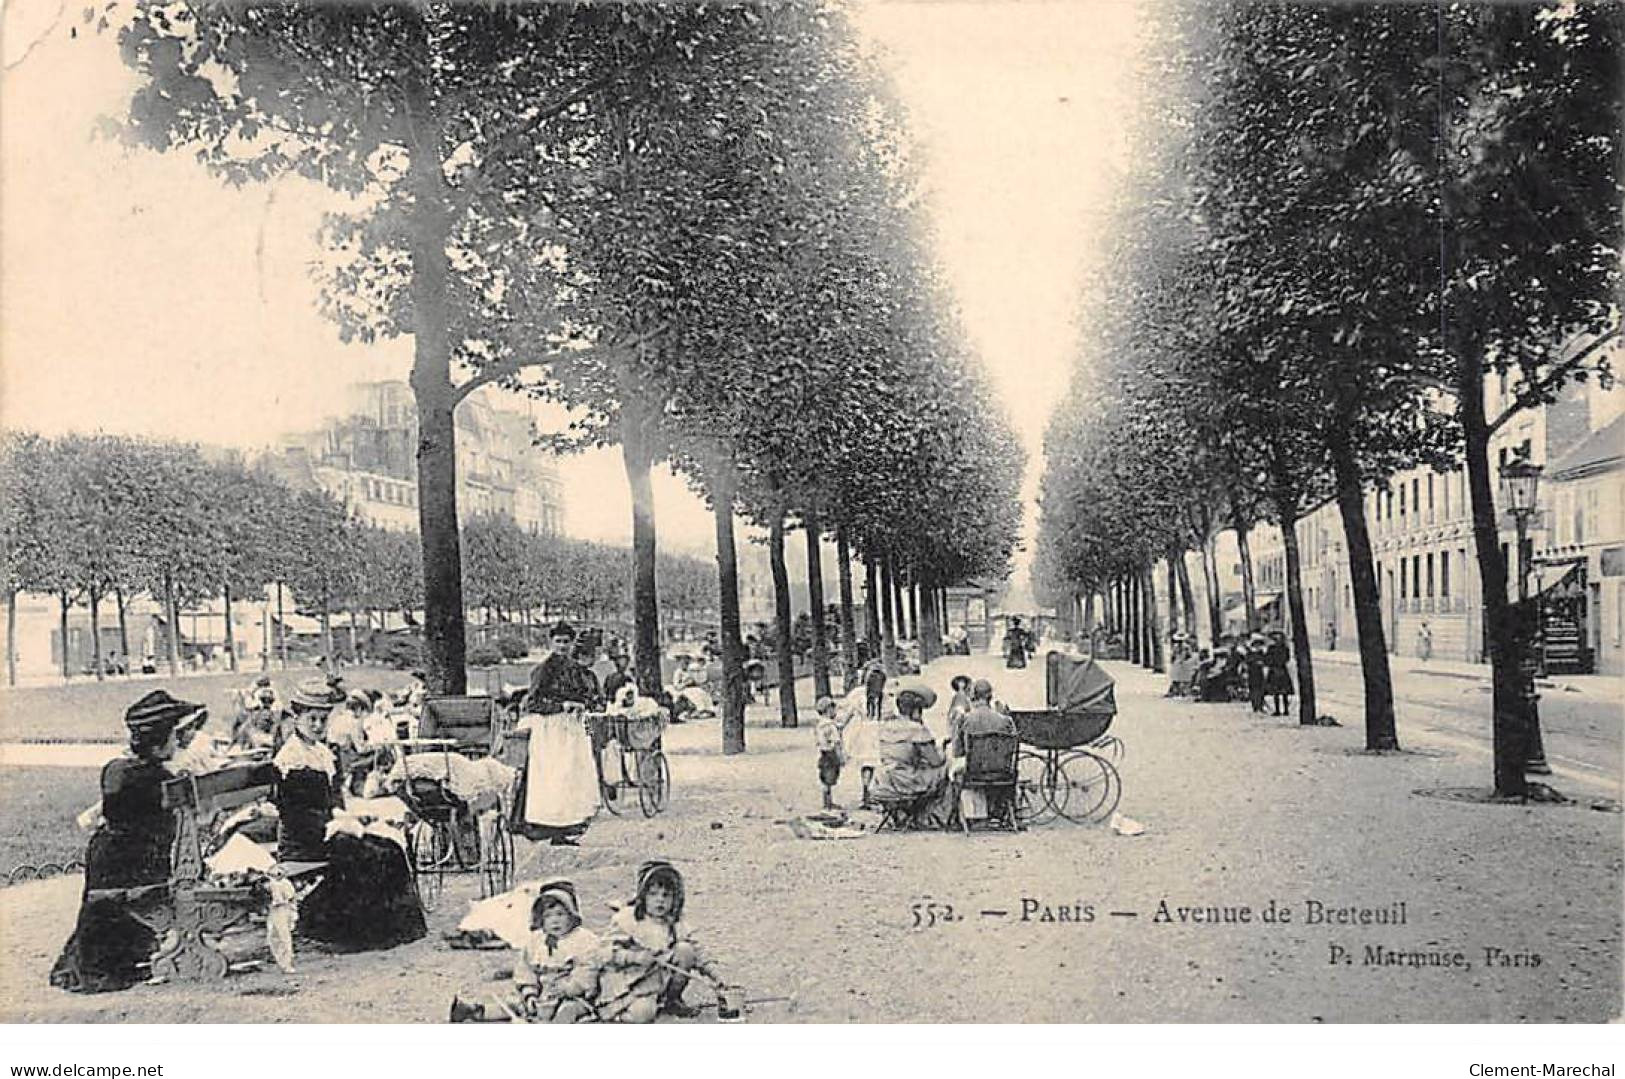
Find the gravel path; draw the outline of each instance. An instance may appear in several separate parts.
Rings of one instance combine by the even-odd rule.
[[[657,820],[600,818],[577,851],[521,846],[522,876],[564,872],[577,880],[591,924],[607,919],[607,900],[625,895],[637,862],[656,853],[675,858],[689,877],[691,922],[729,977],[759,995],[793,995],[793,1003],[762,1005],[757,1021],[1182,1022],[1603,1021],[1620,1013],[1621,818],[1581,807],[1491,807],[1416,796],[1415,789],[1482,786],[1482,762],[1441,752],[1365,757],[1357,728],[1306,730],[1248,714],[1244,705],[1198,705],[1161,699],[1162,678],[1111,663],[1119,682],[1117,734],[1125,740],[1123,812],[1147,826],[1143,836],[1121,836],[1102,826],[1051,825],[1019,835],[889,834],[831,843],[796,839],[780,820],[818,805],[811,729],[777,730],[766,707],[753,710],[748,755],[722,758],[715,722],[684,725],[668,735],[675,791],[670,812]],[[301,956],[300,974],[246,973],[216,987],[151,986],[104,997],[74,997],[47,988],[44,975],[73,922],[79,880],[69,877],[0,891],[0,1018],[6,1021],[265,1022],[439,1021],[451,993],[508,964],[502,954],[449,951],[437,938],[455,923],[474,882],[457,881],[431,919],[431,939],[387,953],[347,957]],[[957,671],[990,677],[1011,698],[1029,692],[1042,671],[1004,672],[993,657],[954,657],[929,672],[939,686]],[[1402,902],[1405,925],[1305,925],[1313,909],[1389,914]],[[915,903],[949,904],[961,919],[915,929]],[[845,778],[837,799],[855,800],[855,777]],[[1263,921],[1272,900],[1292,921]]]

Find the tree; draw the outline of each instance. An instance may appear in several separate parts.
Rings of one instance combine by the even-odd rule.
[[[16,685],[16,604],[19,591],[44,590],[48,585],[53,555],[53,536],[59,534],[52,519],[54,504],[49,490],[52,446],[35,433],[0,432],[0,564],[7,605],[7,684]]]
[[[1571,379],[1611,378],[1607,348],[1618,339],[1622,191],[1619,164],[1622,111],[1619,94],[1625,15],[1616,4],[1582,4],[1556,7],[1451,7],[1438,14],[1434,50],[1425,58],[1443,128],[1441,152],[1429,160],[1443,218],[1440,310],[1449,311],[1440,342],[1463,435],[1476,552],[1490,642],[1493,693],[1494,791],[1500,797],[1522,799],[1531,793],[1525,774],[1535,710],[1520,667],[1529,646],[1525,618],[1509,601],[1489,462],[1490,438],[1519,411],[1554,399]],[[1498,416],[1487,415],[1483,383],[1492,373],[1512,375],[1513,399]]]
[[[559,151],[568,114],[633,71],[608,60],[659,33],[670,21],[662,9],[566,4],[539,7],[406,4],[326,5],[143,3],[118,33],[124,58],[142,79],[131,101],[127,131],[132,140],[161,151],[190,147],[209,170],[234,185],[293,173],[359,200],[363,212],[333,215],[325,233],[331,257],[323,270],[327,308],[345,340],[413,335],[414,359],[410,380],[417,408],[419,523],[424,571],[425,647],[428,683],[438,692],[461,693],[465,686],[454,410],[472,389],[553,359],[553,342],[536,330],[530,299],[495,252],[532,264],[547,241],[540,193],[575,171],[576,159]],[[454,384],[454,366],[472,373]]]

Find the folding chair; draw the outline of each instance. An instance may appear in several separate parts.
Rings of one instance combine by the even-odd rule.
[[[966,736],[966,768],[961,784],[961,792],[977,791],[986,795],[988,806],[987,822],[1003,825],[1013,831],[1022,830],[1017,809],[1018,796],[1017,757],[1020,742],[1014,733],[986,732]],[[963,831],[969,835],[971,820],[965,813],[962,799],[959,814]]]

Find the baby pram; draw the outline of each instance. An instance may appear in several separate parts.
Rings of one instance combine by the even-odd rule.
[[[492,756],[502,732],[501,715],[490,697],[432,697],[424,700],[418,738],[398,740],[394,745],[401,755],[390,775],[392,790],[409,807],[408,854],[423,904],[431,909],[442,891],[446,873],[479,872],[482,896],[498,895],[512,887],[514,852],[505,806],[515,773]]]

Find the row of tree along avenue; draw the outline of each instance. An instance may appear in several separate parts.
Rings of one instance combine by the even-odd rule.
[[[347,616],[348,627],[383,628],[390,613],[409,621],[424,607],[419,538],[359,522],[334,498],[318,491],[295,491],[276,478],[235,458],[207,459],[196,447],[101,435],[51,438],[11,431],[0,440],[0,562],[7,608],[7,684],[16,683],[16,596],[22,591],[56,596],[64,642],[70,608],[81,602],[89,608],[92,641],[100,642],[102,611],[117,619],[120,656],[132,658],[127,612],[131,600],[148,594],[162,606],[166,626],[178,626],[178,614],[214,597],[222,599],[228,625],[234,603],[258,602],[277,584],[277,649],[286,662],[285,614],[302,612],[321,619],[324,655],[334,656],[334,616]],[[486,625],[512,628],[512,637],[528,641],[533,624],[559,614],[597,622],[627,610],[630,550],[529,531],[503,517],[474,517],[464,524],[463,590],[470,607],[487,611]],[[662,598],[681,613],[710,611],[715,603],[715,571],[703,559],[666,555],[661,560]],[[164,658],[173,672],[178,664],[179,634],[167,633]],[[240,658],[231,640],[225,658],[234,670]],[[63,676],[70,676],[68,649],[62,649]]]
[[[854,559],[889,589],[871,620],[889,643],[900,589],[915,592],[924,626],[939,622],[941,587],[965,576],[1003,571],[1015,540],[1021,450],[999,415],[932,262],[916,175],[898,107],[839,9],[822,4],[717,8],[682,4],[310,5],[180,2],[86,13],[117,38],[139,80],[124,133],[156,151],[192,154],[227,183],[250,183],[293,172],[355,197],[353,212],[328,219],[318,261],[325,307],[347,341],[412,335],[428,679],[437,692],[464,690],[463,554],[457,523],[454,409],[474,389],[492,383],[568,405],[575,421],[553,439],[558,449],[618,445],[631,493],[636,677],[645,693],[659,689],[660,634],[651,467],[664,460],[686,475],[715,508],[725,675],[723,750],[744,749],[743,674],[733,527],[736,513],[768,530],[783,636],[789,629],[785,534],[798,527],[807,535],[814,621],[822,622],[820,540],[833,534],[840,566],[842,622],[854,621],[849,580]],[[828,689],[828,656],[820,631],[813,650],[817,692]],[[783,693],[784,722],[795,722],[795,693]]]
[[[1618,333],[1621,218],[1619,77],[1624,9],[1615,4],[1287,6],[1246,2],[1201,9],[1172,4],[1158,14],[1170,43],[1146,61],[1146,91],[1156,103],[1138,136],[1143,170],[1122,202],[1110,269],[1093,289],[1075,382],[1048,429],[1039,558],[1044,585],[1071,596],[1122,595],[1146,588],[1152,563],[1166,558],[1187,599],[1175,616],[1194,624],[1185,553],[1200,552],[1213,599],[1212,538],[1227,527],[1240,536],[1243,590],[1252,592],[1246,530],[1260,519],[1281,525],[1303,724],[1317,721],[1294,521],[1333,498],[1345,529],[1363,675],[1367,748],[1388,751],[1400,745],[1364,499],[1402,468],[1465,462],[1492,664],[1496,794],[1523,798],[1533,706],[1520,667],[1527,645],[1521,613],[1509,601],[1488,450],[1490,437],[1518,411],[1552,400],[1568,380],[1610,376],[1602,359]],[[1485,414],[1484,380],[1506,375],[1514,402],[1500,415]]]

